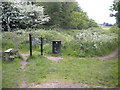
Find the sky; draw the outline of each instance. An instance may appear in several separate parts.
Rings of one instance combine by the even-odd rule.
[[[110,5],[111,7],[113,3],[113,0],[75,0],[77,1],[84,12],[87,12],[87,14],[89,17],[90,18],[94,20],[99,24],[101,24],[105,22],[112,24],[114,24],[116,22],[114,17],[110,17],[110,14],[113,12],[108,9],[110,9]]]

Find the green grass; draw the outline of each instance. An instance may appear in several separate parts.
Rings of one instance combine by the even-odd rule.
[[[105,60],[104,61],[96,59],[84,58],[80,59],[74,58],[73,59],[69,59],[59,60],[61,61],[57,64],[58,68],[57,73],[63,77],[65,79],[69,79],[67,80],[71,79],[76,82],[79,83],[84,83],[90,85],[96,85],[105,86],[116,87],[118,84],[118,59],[116,58]]]
[[[48,82],[49,81],[60,80],[65,80],[72,81],[74,83],[79,83],[80,85],[85,84],[89,85],[91,87],[99,86],[104,87],[106,86],[111,87],[117,87],[118,83],[118,60],[117,58],[113,58],[105,60],[101,60],[89,58],[66,58],[63,60],[58,61],[60,62],[55,63],[50,61],[43,57],[37,56],[36,57],[29,60],[26,69],[26,71],[25,76],[26,74],[25,80],[26,80],[28,84],[34,83],[37,84],[45,82],[44,81]]]
[[[77,83],[81,85],[87,84],[90,87],[95,87],[99,86],[104,87],[106,86],[111,87],[117,87],[118,83],[118,60],[117,58],[113,58],[105,60],[101,60],[90,58],[82,58],[68,57],[64,57],[64,59],[63,60],[59,60],[59,62],[53,62],[44,57],[37,55],[33,55],[33,57],[29,57],[28,60],[28,62],[25,68],[25,71],[20,70],[20,60],[18,59],[8,63],[4,62],[3,63],[3,72],[2,70],[3,76],[2,75],[3,84],[3,88],[18,88],[21,83],[23,80],[26,81],[26,82],[28,86],[32,83],[36,84],[49,82],[51,81],[58,80],[61,82],[69,81],[72,83]]]
[[[30,83],[34,83],[32,82],[37,83],[41,83],[42,80],[47,77],[47,73],[48,74],[52,71],[50,69],[52,62],[44,57],[37,55],[36,56],[34,55],[28,59],[28,63],[26,67],[25,76],[25,78],[24,78],[27,83],[29,84]]]
[[[2,89],[2,59],[0,57],[0,89]]]
[[[2,67],[2,88],[18,88],[21,82],[22,82],[23,74],[23,73],[20,68],[20,61],[22,60],[18,59],[13,60],[15,61],[8,62],[4,62],[3,60]]]
[[[19,86],[24,79],[29,86],[32,83],[38,84],[39,83],[43,83],[44,81],[48,82],[47,81],[46,79],[50,79],[51,81],[57,79],[72,81],[73,83],[86,84],[87,84],[92,87],[97,86],[103,86],[116,87],[118,83],[118,60],[117,58],[113,58],[105,60],[92,59],[91,57],[95,57],[108,55],[110,53],[118,47],[118,34],[109,30],[104,30],[100,28],[89,28],[91,29],[83,30],[42,30],[44,29],[34,30],[29,31],[27,30],[25,31],[21,30],[13,32],[3,32],[2,39],[2,49],[3,51],[10,48],[17,48],[17,44],[18,45],[18,49],[20,53],[29,53],[29,42],[28,37],[29,33],[33,33],[34,37],[41,37],[41,35],[44,39],[44,55],[54,55],[50,52],[52,51],[51,42],[53,40],[61,40],[62,42],[61,50],[59,54],[53,56],[57,56],[64,57],[64,59],[56,63],[52,62],[44,57],[42,57],[38,55],[33,55],[33,57],[29,57],[28,62],[28,63],[25,68],[25,71],[20,70],[20,59],[17,59],[11,62],[5,63],[7,62],[2,62],[2,79],[3,83],[2,87],[5,88],[15,88],[19,87]],[[33,53],[35,54],[40,53],[40,49],[39,45],[35,45],[34,47],[33,45]]]
[[[113,26],[102,26],[102,29],[107,30],[108,30]]]

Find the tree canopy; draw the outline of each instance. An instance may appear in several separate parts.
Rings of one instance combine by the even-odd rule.
[[[120,1],[118,0],[114,0],[113,4],[110,9],[112,11],[116,11],[116,13],[114,14],[112,14],[110,15],[116,17],[116,22],[118,27],[120,28]]]
[[[40,5],[44,6],[45,10],[45,13],[49,15],[51,18],[50,22],[47,23],[48,26],[58,27],[68,29],[83,29],[91,27],[97,27],[97,23],[94,20],[90,19],[89,18],[85,12],[83,12],[83,11],[80,6],[79,6],[77,2],[37,2],[36,5]]]
[[[98,26],[96,22],[88,17],[85,11],[84,13],[83,11],[80,7],[77,2],[0,2],[1,6],[0,8],[2,11],[2,16],[1,14],[2,20],[2,27],[4,31],[12,31],[15,27],[15,29],[18,28],[26,29],[27,28],[41,28],[43,27],[54,28],[73,29],[86,29],[90,27],[96,27]],[[40,26],[43,25],[42,27]]]
[[[44,24],[44,23],[49,21],[50,18],[46,15],[45,16],[43,12],[43,8],[42,6],[38,6],[34,5],[30,2],[26,3],[26,2],[1,2],[2,18],[2,29],[5,31],[11,31],[15,28],[20,28],[24,29],[29,27],[30,28],[36,27],[36,26],[40,24]]]

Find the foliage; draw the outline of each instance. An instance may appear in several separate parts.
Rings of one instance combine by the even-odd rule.
[[[45,7],[45,13],[49,15],[51,18],[50,22],[49,22],[44,25],[50,26],[52,28],[57,28],[72,29],[83,29],[91,27],[97,27],[97,25],[94,20],[90,20],[86,14],[87,13],[84,13],[80,7],[79,7],[77,2],[46,2],[44,3],[38,2],[35,4],[40,5],[41,5]]]
[[[118,43],[118,34],[111,32],[111,30],[103,30],[100,28],[90,28],[86,30],[69,30],[71,31],[65,30],[41,30],[43,29],[38,30],[34,30],[34,32],[34,33],[32,32],[33,30],[29,31],[20,30],[15,32],[7,33],[9,32],[4,32],[3,35],[3,40],[2,45],[3,50],[5,50],[11,48],[16,48],[16,45],[18,45],[18,48],[20,52],[29,52],[29,41],[28,39],[29,33],[33,33],[33,37],[43,37],[44,41],[44,54],[52,54],[52,49],[51,44],[52,40],[61,40],[62,42],[61,51],[60,55],[66,56],[70,56],[85,57],[102,56],[107,55],[117,48],[119,46]],[[33,52],[36,53],[40,53],[40,45],[34,45],[33,48]]]
[[[117,87],[118,81],[118,61],[117,57],[109,59],[104,60],[100,60],[92,58],[86,58],[88,57],[95,57],[107,55],[110,53],[119,46],[118,43],[118,34],[111,31],[113,29],[116,30],[117,28],[115,27],[110,30],[104,30],[100,28],[91,28],[84,30],[74,30],[76,29],[70,30],[61,30],[57,29],[51,30],[46,30],[40,29],[36,30],[32,29],[20,30],[12,32],[3,32],[2,37],[2,46],[3,51],[10,48],[14,48],[18,45],[19,52],[24,52],[29,53],[29,41],[28,36],[31,32],[33,37],[41,37],[41,35],[44,39],[44,55],[50,55],[52,50],[51,49],[51,41],[54,40],[61,40],[62,44],[60,54],[54,56],[64,56],[64,59],[59,61],[55,63],[51,61],[44,57],[38,55],[33,55],[33,57],[28,57],[28,62],[25,68],[25,72],[23,72],[20,68],[20,59],[15,59],[14,61],[7,63],[3,61],[2,63],[3,69],[2,73],[3,73],[2,79],[3,81],[3,88],[15,88],[19,87],[20,83],[22,83],[22,80],[25,80],[29,86],[32,83],[38,84],[43,83],[43,81],[48,78],[46,77],[55,78],[59,78],[67,80],[71,80],[75,83],[83,84],[87,84],[88,86],[93,87],[99,86],[104,87],[108,86],[111,87]],[[34,54],[36,54],[40,53],[39,46],[41,45],[37,45],[33,46],[33,48]]]
[[[78,12],[74,11],[73,13],[72,11],[71,17],[70,28],[77,29],[86,29],[92,27],[97,27],[97,25],[94,20],[91,19],[90,21],[88,17],[84,12],[80,11]]]
[[[0,3],[1,5],[2,13],[1,18],[2,16],[2,27],[4,31],[10,31],[14,28],[20,28],[24,29],[30,27],[28,28],[35,27],[40,24],[42,24],[49,21],[50,18],[46,15],[44,15],[43,11],[43,7],[41,6],[37,6],[30,3],[12,2],[2,2]]]
[[[120,1],[118,0],[114,0],[113,5],[112,5],[110,10],[112,11],[116,11],[116,13],[114,14],[112,14],[110,15],[116,17],[116,22],[119,28],[120,28]]]
[[[115,26],[114,26],[109,29],[109,30],[114,33],[119,34],[120,32],[120,28],[119,28]]]
[[[1,7],[0,8],[2,12],[2,14],[0,15],[2,19],[2,25],[3,31],[12,31],[14,29],[19,28],[23,29],[30,28],[47,28],[45,27],[53,28],[57,28],[74,29],[85,29],[91,27],[96,27],[98,26],[96,22],[93,20],[89,19],[86,13],[82,11],[83,10],[79,7],[77,2],[2,2],[0,3]],[[44,15],[44,10],[43,5],[45,8],[45,13]],[[47,16],[49,15],[50,17]],[[49,21],[50,19],[50,23]]]

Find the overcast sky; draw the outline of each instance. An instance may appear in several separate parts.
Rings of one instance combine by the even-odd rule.
[[[87,12],[87,14],[89,17],[90,18],[94,19],[98,24],[102,24],[103,22],[107,22],[113,24],[115,23],[115,18],[114,17],[110,17],[110,13],[112,13],[109,9],[111,8],[109,7],[113,4],[113,0],[76,0],[79,4],[84,12]]]

